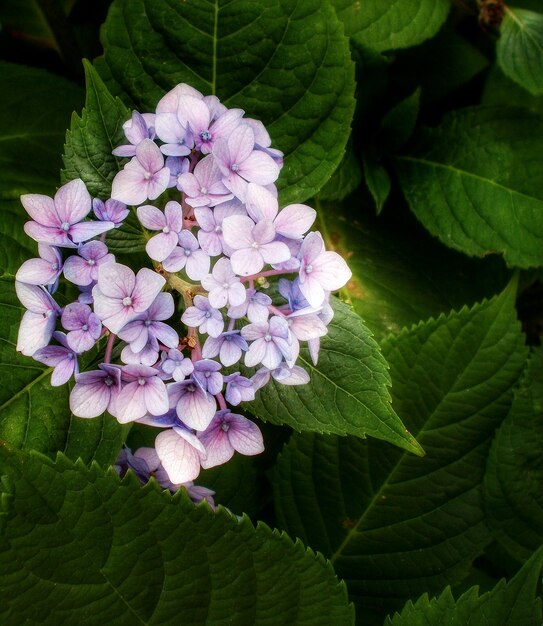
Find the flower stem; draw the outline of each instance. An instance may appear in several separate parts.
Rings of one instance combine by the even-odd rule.
[[[104,363],[109,364],[111,360],[111,356],[113,347],[116,337],[116,335],[112,333],[110,333],[106,346],[104,357]]]

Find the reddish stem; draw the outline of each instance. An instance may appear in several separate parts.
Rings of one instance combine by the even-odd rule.
[[[110,363],[113,346],[116,338],[116,334],[110,333],[107,343],[104,356],[104,363],[108,364]]]

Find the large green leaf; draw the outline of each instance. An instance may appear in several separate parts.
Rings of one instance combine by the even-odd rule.
[[[455,600],[448,586],[439,597],[430,600],[426,594],[414,602],[408,602],[401,612],[386,620],[384,626],[456,626],[464,624],[500,626],[540,626],[543,616],[539,594],[539,585],[543,561],[543,549],[539,549],[510,582],[502,580],[489,592],[479,595],[478,587],[472,587],[459,598]]]
[[[53,456],[58,450],[63,450],[72,458],[82,457],[85,462],[93,460],[106,465],[113,462],[122,444],[126,430],[116,420],[109,416],[86,420],[72,416],[68,404],[69,390],[68,385],[53,388],[50,384],[51,369],[29,358],[17,354],[16,347],[18,328],[24,310],[16,297],[12,279],[0,279],[0,313],[2,320],[0,327],[0,377],[2,381],[0,388],[0,438],[21,449],[34,449]]]
[[[414,213],[427,229],[444,243],[469,255],[483,256],[493,252],[503,252],[507,264],[524,268],[543,265],[543,190],[540,179],[543,162],[543,119],[520,109],[496,107],[476,107],[452,112],[438,128],[420,130],[410,151],[395,161],[403,191]]]
[[[543,353],[540,349],[534,352],[520,386],[515,390],[514,399],[509,414],[498,431],[490,452],[485,480],[485,500],[488,523],[496,539],[519,563],[528,559],[534,549],[543,544],[543,468],[541,462],[541,452],[543,448],[543,423],[541,417],[543,413]]]
[[[318,227],[324,237],[327,248],[335,250],[347,259],[354,276],[341,292],[342,296],[364,320],[378,341],[391,332],[398,333],[401,329],[433,316],[479,301],[503,289],[510,276],[501,258],[472,259],[444,247],[427,233],[405,208],[397,203],[391,209],[378,219],[371,215],[371,209],[365,207],[360,211],[359,198],[354,197],[344,205],[324,204],[318,210]]]
[[[508,77],[523,87],[533,95],[543,95],[543,14],[519,8],[506,7],[505,16],[500,27],[500,36],[496,49],[498,65]]]
[[[366,0],[362,2],[350,0],[332,0],[340,18],[344,23],[346,33],[356,42],[379,52],[411,47],[421,43],[436,34],[445,21],[450,8],[450,0],[396,0],[385,2],[378,0]]]
[[[5,624],[39,623],[132,624],[298,624],[347,625],[353,622],[353,610],[347,603],[345,586],[337,580],[329,563],[286,536],[259,524],[255,529],[247,518],[239,520],[222,508],[215,514],[206,506],[194,507],[182,493],[172,499],[168,492],[161,493],[153,481],[143,489],[132,475],[120,482],[112,468],[106,474],[95,464],[89,469],[59,456],[55,463],[37,454],[25,455],[5,447],[0,448],[0,467],[3,474],[1,503],[0,580],[3,601],[0,610]]]
[[[318,366],[313,365],[306,349],[302,349],[297,363],[306,369],[310,376],[310,383],[298,386],[283,385],[273,379],[257,393],[256,400],[245,406],[251,413],[264,420],[277,424],[286,424],[298,431],[310,431],[322,433],[351,434],[363,437],[367,434],[392,443],[417,454],[423,453],[415,439],[404,426],[391,405],[388,365],[371,333],[359,316],[338,300],[332,298],[331,303],[334,310],[334,317],[328,328],[328,335],[322,339]]]
[[[101,34],[106,56],[96,65],[112,90],[143,111],[153,111],[160,97],[178,83],[185,82],[207,94],[214,93],[229,107],[242,107],[248,117],[260,119],[265,123],[273,139],[273,145],[285,152],[285,163],[279,182],[282,198],[286,202],[300,202],[314,195],[326,182],[341,160],[349,134],[354,105],[354,67],[350,59],[348,42],[343,33],[343,28],[328,0],[269,0],[253,3],[242,0],[194,0],[188,3],[175,0],[115,0]]]
[[[35,243],[23,233],[23,225],[29,218],[19,201],[20,194],[35,193],[53,194],[58,183],[58,171],[61,165],[61,153],[65,130],[73,110],[79,107],[83,97],[82,90],[76,85],[60,77],[41,70],[8,63],[0,62],[0,164],[0,208],[2,212],[0,223],[0,235],[2,242],[0,249],[0,274],[13,276],[21,263],[35,253]]]
[[[280,526],[329,557],[339,575],[344,578],[360,613],[383,613],[426,591],[437,591],[464,578],[473,559],[491,539],[483,515],[481,486],[490,442],[495,430],[508,411],[514,386],[523,368],[526,352],[514,309],[516,285],[512,282],[501,295],[470,308],[423,323],[383,342],[384,354],[391,366],[393,405],[427,452],[421,459],[378,441],[316,436],[308,433],[293,436],[278,461],[274,477],[276,509]]]

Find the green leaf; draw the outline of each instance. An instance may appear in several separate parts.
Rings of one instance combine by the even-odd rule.
[[[417,45],[434,36],[446,20],[450,7],[450,0],[419,0],[415,3],[411,0],[396,0],[392,2],[383,2],[379,0],[366,0],[362,3],[351,0],[333,0],[338,15],[345,25],[345,31],[355,42],[379,52],[406,48]]]
[[[262,120],[271,134],[273,145],[285,153],[284,166],[278,183],[284,203],[303,201],[317,193],[340,163],[350,131],[350,124],[354,108],[354,65],[350,59],[349,46],[341,24],[328,0],[271,0],[265,3],[249,3],[244,0],[195,0],[185,3],[174,0],[114,0],[102,31],[105,57],[97,66],[111,88],[143,111],[153,111],[160,97],[178,83],[185,82],[207,94],[214,93],[229,107],[239,107],[245,110],[248,117]]]
[[[345,586],[337,580],[330,565],[302,545],[262,524],[254,528],[246,516],[239,521],[223,508],[215,514],[206,506],[194,507],[182,493],[173,498],[168,492],[160,492],[153,480],[143,489],[132,475],[121,482],[112,468],[106,474],[95,464],[89,469],[59,456],[55,463],[36,454],[25,455],[0,447],[0,465],[3,475],[1,506],[4,525],[0,548],[3,623],[65,623],[68,615],[70,623],[101,624],[200,624],[353,624],[353,612],[346,599]]]
[[[391,183],[390,176],[385,168],[372,156],[367,155],[363,159],[364,173],[365,181],[375,204],[376,214],[380,214],[385,203],[389,196],[391,188]]]
[[[485,500],[488,523],[497,541],[520,563],[528,559],[534,549],[543,544],[543,469],[541,463],[541,451],[543,447],[543,425],[541,419],[543,412],[543,352],[538,348],[533,354],[521,383],[514,393],[514,398],[509,414],[498,431],[490,452],[485,480]]]
[[[524,89],[504,75],[502,71],[495,65],[489,72],[485,81],[483,93],[481,99],[481,104],[486,105],[496,105],[513,106],[527,108],[532,112],[543,116],[543,96],[532,96]]]
[[[0,153],[0,208],[4,217],[0,222],[0,235],[2,242],[0,249],[0,275],[13,275],[24,260],[35,255],[35,244],[23,231],[23,225],[29,218],[19,200],[20,195],[26,193],[54,193],[58,180],[58,171],[61,165],[61,153],[64,135],[72,110],[80,106],[83,94],[78,86],[60,77],[41,70],[4,62],[0,62]]]
[[[67,132],[65,150],[63,158],[65,168],[62,173],[63,183],[79,177],[84,181],[91,195],[105,199],[110,198],[111,182],[120,167],[121,160],[111,154],[113,149],[125,141],[122,124],[130,118],[130,113],[119,99],[112,96],[95,70],[88,62],[84,61],[86,84],[86,101],[81,116],[73,114],[71,124],[71,129]]]
[[[353,276],[341,293],[342,298],[360,315],[379,342],[391,332],[399,333],[401,329],[433,316],[474,303],[503,289],[510,277],[501,258],[473,259],[445,247],[429,235],[403,206],[391,203],[392,210],[377,219],[366,207],[354,206],[324,205],[318,211],[318,228],[323,235],[327,249],[334,249],[347,260]]]
[[[380,155],[389,154],[396,151],[404,145],[410,137],[415,127],[419,112],[421,91],[419,87],[411,95],[401,101],[394,107],[386,113],[382,120],[376,136],[376,154]]]
[[[257,393],[256,400],[244,406],[254,415],[273,424],[286,424],[298,431],[312,431],[321,433],[352,434],[363,437],[367,434],[392,443],[416,454],[423,454],[421,447],[403,425],[390,404],[390,379],[387,363],[371,333],[360,318],[339,300],[332,298],[331,303],[334,310],[334,318],[328,327],[328,335],[322,339],[318,367],[313,365],[306,348],[302,350],[297,363],[310,374],[310,383],[298,386],[283,385],[273,379]]]
[[[543,95],[543,14],[519,8],[513,8],[508,6],[505,10],[505,16],[500,27],[500,37],[496,47],[497,61],[499,66],[507,76],[527,90],[533,95]]]
[[[18,328],[24,309],[17,300],[12,280],[0,279],[0,313],[3,321],[0,327],[0,377],[2,381],[0,388],[0,438],[19,448],[36,450],[53,456],[58,450],[63,450],[72,458],[82,457],[86,463],[94,459],[105,465],[112,463],[121,447],[126,431],[116,420],[109,416],[104,416],[91,420],[84,420],[72,416],[69,407],[69,385],[54,387],[50,386],[50,375],[52,370],[29,358],[19,355],[16,351]]]
[[[332,560],[337,573],[346,580],[351,597],[362,613],[381,614],[426,591],[439,592],[445,585],[461,581],[473,560],[491,539],[484,521],[481,491],[488,450],[493,433],[509,410],[513,388],[523,368],[526,352],[514,308],[516,285],[513,281],[502,294],[482,303],[421,324],[383,342],[383,352],[391,366],[393,405],[427,453],[422,459],[373,440],[318,436],[307,433],[293,436],[278,461],[274,477],[276,510],[280,526]]]
[[[543,193],[539,173],[543,164],[543,119],[520,109],[496,107],[474,107],[453,112],[447,116],[439,128],[422,128],[415,136],[415,142],[409,153],[399,157],[395,161],[402,188],[412,210],[425,227],[447,245],[471,256],[482,256],[492,253],[503,253],[508,265],[526,268],[543,264]]]
[[[455,601],[448,586],[439,597],[430,599],[426,593],[414,603],[409,601],[400,613],[386,619],[385,626],[455,626],[461,624],[488,624],[494,626],[540,626],[543,616],[541,608],[541,600],[538,595],[541,572],[543,565],[543,549],[539,549],[510,582],[502,580],[489,592],[479,596],[478,587],[472,587]]]
[[[319,192],[318,197],[321,200],[326,200],[330,201],[334,200],[338,201],[343,199],[354,191],[359,185],[361,181],[361,169],[351,142],[347,145],[346,151],[340,164],[330,179]]]

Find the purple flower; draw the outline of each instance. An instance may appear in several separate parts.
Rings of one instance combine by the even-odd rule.
[[[222,410],[217,413],[208,427],[199,437],[206,450],[206,458],[201,461],[202,467],[207,469],[227,462],[236,451],[244,455],[255,455],[263,452],[264,448],[262,435],[258,427],[253,422],[240,415],[234,414],[227,410]]]
[[[247,276],[259,273],[266,263],[279,263],[290,259],[290,252],[286,244],[275,240],[275,229],[272,222],[264,220],[255,224],[249,216],[236,216],[226,217],[223,222],[223,235],[226,242],[234,251],[231,256],[232,269],[240,276]]]
[[[129,205],[140,205],[147,199],[154,200],[164,192],[168,186],[170,179],[170,173],[168,168],[164,166],[164,158],[157,145],[150,139],[143,139],[136,148],[136,155],[115,177],[112,184],[112,198]]]
[[[136,276],[131,269],[118,263],[107,263],[99,267],[98,283],[93,289],[94,307],[96,313],[106,327],[112,332],[116,334],[130,321],[140,313],[144,312],[153,302],[165,283],[165,279],[147,268],[142,268]]]
[[[213,308],[206,297],[200,295],[196,295],[193,301],[195,306],[187,307],[180,320],[189,327],[198,328],[201,333],[206,333],[212,337],[218,337],[224,329],[224,321],[220,312]]]
[[[238,306],[246,301],[246,291],[243,285],[232,269],[230,261],[226,258],[222,258],[218,260],[213,268],[212,273],[202,278],[202,285],[208,292],[209,301],[212,307],[218,309],[227,305]]]
[[[40,286],[29,285],[16,281],[15,286],[17,297],[27,310],[24,314],[20,324],[16,350],[27,356],[31,356],[39,349],[47,346],[55,329],[56,319],[60,314],[60,308],[46,290]]]
[[[308,307],[307,309],[300,309],[290,314],[286,318],[291,333],[300,341],[308,341],[323,336],[327,334],[327,330],[326,326],[314,309]]]
[[[138,354],[147,346],[151,354],[140,361],[147,366],[155,363],[158,357],[159,347],[159,341],[170,348],[175,348],[179,343],[179,338],[177,332],[162,321],[171,318],[174,313],[175,307],[171,293],[161,292],[156,297],[148,309],[126,324],[118,333],[119,338],[128,342],[133,353]]]
[[[248,182],[253,182],[262,185],[267,185],[276,181],[279,174],[279,167],[269,155],[264,152],[254,149],[254,133],[250,126],[241,123],[225,138],[217,139],[213,148],[213,154],[223,174],[223,181],[225,185],[235,196],[244,202]]]
[[[292,350],[290,341],[288,324],[284,318],[277,316],[273,316],[268,322],[249,324],[241,329],[241,333],[244,338],[252,342],[245,356],[245,365],[251,367],[261,363],[269,369],[274,369],[278,367],[283,359],[290,360],[292,356]]]
[[[199,245],[195,236],[189,230],[182,230],[178,236],[178,244],[167,258],[163,262],[163,267],[169,272],[177,272],[184,268],[189,278],[193,280],[199,280],[209,272],[210,262],[209,256],[203,251],[199,249]]]
[[[138,219],[145,228],[156,231],[162,231],[157,235],[153,236],[146,244],[146,251],[151,259],[161,262],[169,256],[176,246],[178,242],[178,237],[183,225],[183,218],[181,205],[177,202],[171,201],[166,204],[164,213],[154,206],[148,205],[141,206],[137,210]]]
[[[177,414],[185,425],[196,430],[205,430],[211,421],[216,411],[216,401],[214,397],[202,389],[192,378],[184,381],[168,384],[168,390],[170,407],[175,407]]]
[[[222,223],[225,218],[234,215],[246,215],[246,211],[238,200],[223,203],[217,206],[212,210],[206,207],[195,208],[194,213],[200,229],[197,234],[201,248],[210,256],[216,256],[224,254],[228,256],[234,251],[225,243],[222,233]]]
[[[76,353],[80,353],[91,349],[99,338],[101,334],[102,326],[98,316],[94,314],[89,306],[77,302],[67,305],[62,313],[61,322],[64,328],[69,331],[67,335],[67,345]]]
[[[169,407],[167,390],[163,381],[157,376],[158,371],[154,368],[136,364],[130,364],[121,367],[121,379],[124,384],[120,392],[110,404],[109,412],[117,418],[120,423],[128,423],[136,420],[149,413],[153,415],[161,415],[167,412]]]
[[[168,184],[168,188],[178,187],[177,186],[178,179],[180,175],[187,172],[190,168],[190,161],[186,158],[182,157],[178,157],[168,156],[165,162],[166,167],[170,170],[170,180]]]
[[[73,350],[68,346],[64,333],[58,332],[54,332],[53,337],[62,344],[58,346],[53,345],[49,345],[39,349],[32,355],[35,360],[54,368],[51,379],[51,386],[59,386],[65,384],[78,369],[77,357]]]
[[[227,110],[223,113],[213,122],[211,121],[212,117],[212,113],[206,101],[202,99],[184,95],[179,98],[178,114],[182,123],[186,121],[194,137],[195,144],[195,148],[204,154],[209,154],[212,150],[215,141],[222,137],[229,136],[238,124],[243,113],[242,109],[233,109]]]
[[[322,305],[326,297],[326,293],[338,290],[346,284],[352,275],[344,259],[336,253],[331,251],[325,251],[324,244],[322,237],[319,232],[311,232],[305,237],[299,254],[300,264],[299,278],[301,291],[306,298],[310,306],[317,308]]]
[[[209,155],[197,163],[192,174],[188,172],[179,176],[178,181],[178,188],[186,194],[185,201],[192,207],[204,207],[214,206],[218,204],[232,199],[233,195],[229,191],[222,183],[222,175],[220,170],[217,165],[213,156]]]
[[[172,483],[177,484],[183,483],[194,480],[200,474],[200,461],[201,457],[205,457],[205,448],[195,435],[191,433],[186,429],[179,427],[165,430],[157,436],[155,442],[156,452],[164,469]]]
[[[333,310],[329,303],[326,300],[323,304],[322,309],[318,314],[319,318],[326,327],[330,323],[334,316]],[[311,358],[314,365],[317,365],[320,348],[320,337],[309,339],[308,343],[308,347]]]
[[[57,280],[62,270],[62,258],[58,249],[47,244],[39,243],[38,248],[39,258],[30,259],[24,262],[17,272],[15,280],[33,285],[53,285]]]
[[[207,359],[204,359],[194,362],[194,371],[192,375],[193,380],[197,383],[202,390],[207,392],[212,395],[216,395],[221,392],[223,384],[223,377],[220,372],[221,366],[218,362]]]
[[[238,330],[223,332],[217,337],[208,337],[205,342],[202,351],[202,355],[205,359],[212,358],[218,355],[222,364],[228,367],[238,362],[242,356],[242,352],[248,350],[248,344],[240,335]]]
[[[76,383],[70,394],[70,409],[75,416],[86,418],[91,418],[96,417],[104,413],[115,399],[121,388],[121,371],[120,367],[106,364],[100,364],[98,370],[86,372],[76,375]]]
[[[78,250],[78,254],[68,257],[64,265],[64,276],[71,282],[80,286],[87,286],[98,279],[98,270],[100,266],[106,263],[111,263],[115,261],[114,255],[109,253],[106,245],[100,241],[92,241],[80,246]]]
[[[54,200],[47,196],[39,194],[26,194],[21,196],[21,202],[33,220],[26,223],[24,229],[29,236],[36,241],[62,247],[70,247],[75,248],[76,244],[89,239],[114,227],[113,222],[81,222],[91,210],[91,198],[82,180],[76,179],[60,187],[55,195]]]
[[[178,116],[174,113],[160,113],[156,115],[155,126],[157,137],[165,143],[159,148],[163,154],[170,156],[185,156],[189,155],[194,145],[194,140],[192,134],[179,120]]]
[[[227,313],[229,318],[238,319],[247,316],[250,322],[256,323],[267,322],[269,315],[269,311],[268,307],[272,304],[272,299],[266,294],[258,292],[254,289],[248,289],[246,293],[246,298],[245,302],[238,306],[229,308]]]
[[[291,386],[307,384],[310,379],[309,374],[302,367],[294,366],[291,369],[287,364],[283,363],[280,366],[272,370],[265,367],[261,368],[253,375],[252,380],[256,391],[268,383],[271,377],[282,384]]]
[[[154,139],[154,128],[153,128],[155,116],[152,114],[147,114],[141,115],[138,111],[133,111],[132,118],[123,124],[123,128],[126,137],[131,145],[122,145],[116,148],[112,152],[113,155],[121,157],[132,157],[136,155],[136,147],[145,139]]]
[[[244,401],[253,401],[255,398],[255,389],[252,380],[240,375],[239,371],[224,378],[226,385],[225,397],[227,402],[233,406],[237,406]]]
[[[300,285],[299,278],[297,278],[293,281],[289,281],[288,279],[281,278],[278,282],[278,288],[280,293],[288,302],[291,311],[294,311],[308,307],[309,305],[300,289]]]
[[[191,359],[186,357],[178,349],[170,349],[165,357],[162,351],[163,358],[161,364],[161,369],[164,375],[159,374],[162,378],[167,379],[173,378],[174,381],[181,382],[195,370]]]
[[[128,216],[130,212],[124,203],[109,198],[105,203],[101,200],[95,197],[92,202],[93,211],[97,219],[101,221],[113,222],[116,228],[120,227],[122,223]]]

